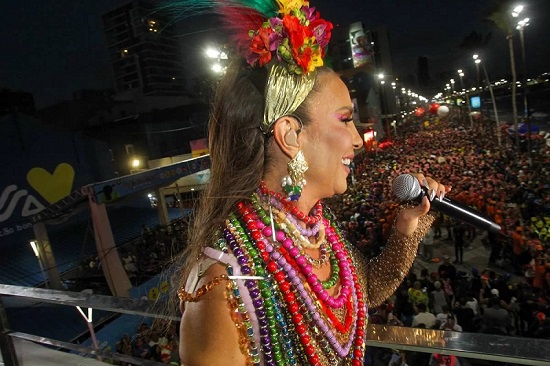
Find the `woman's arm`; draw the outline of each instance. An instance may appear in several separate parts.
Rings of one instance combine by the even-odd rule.
[[[179,351],[182,364],[189,366],[205,366],[216,365],[223,366],[246,365],[246,360],[239,347],[239,334],[231,316],[231,309],[228,302],[228,281],[222,279],[219,284],[215,285],[211,289],[194,301],[187,301],[182,308],[184,308],[180,326],[180,342]],[[219,264],[213,264],[204,274],[198,284],[198,289],[215,279],[227,274],[226,268]],[[191,296],[196,298],[199,290],[191,294]]]
[[[419,205],[407,204],[396,216],[392,230],[384,251],[378,256],[368,263],[366,267],[367,301],[369,306],[377,306],[394,293],[397,288],[409,271],[415,259],[419,242],[426,234],[435,219],[434,214],[428,214],[430,203],[427,197],[424,197]],[[439,197],[452,189],[420,174],[415,174],[415,176],[423,186],[429,186],[428,194],[433,192],[434,197]]]
[[[369,307],[377,306],[394,293],[397,288],[407,274],[415,259],[419,241],[426,234],[433,220],[433,216],[429,215],[424,215],[419,221],[417,230],[408,236],[402,234],[394,228],[383,252],[367,264],[366,269],[367,297]]]

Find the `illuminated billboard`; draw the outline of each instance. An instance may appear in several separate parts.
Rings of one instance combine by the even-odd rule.
[[[481,106],[481,101],[479,96],[472,96],[474,97],[470,97],[470,103],[472,108],[480,108]]]
[[[364,31],[363,26],[361,22],[357,22],[350,25],[349,34],[349,38],[351,47],[351,51],[353,62],[355,68],[362,66],[374,66],[374,51],[371,38],[369,33]]]

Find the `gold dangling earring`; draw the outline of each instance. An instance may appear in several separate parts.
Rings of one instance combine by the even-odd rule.
[[[295,156],[288,162],[288,169],[289,175],[285,176],[282,180],[282,186],[287,196],[290,201],[297,201],[300,197],[304,186],[306,185],[306,181],[304,177],[305,173],[308,169],[308,165],[306,161],[302,151],[300,149]]]

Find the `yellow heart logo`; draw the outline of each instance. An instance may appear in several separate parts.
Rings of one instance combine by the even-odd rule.
[[[75,173],[73,167],[66,163],[62,163],[57,166],[52,174],[51,174],[43,168],[37,167],[30,169],[27,175],[27,180],[31,187],[43,197],[47,201],[52,204],[64,198],[70,194],[72,189]]]

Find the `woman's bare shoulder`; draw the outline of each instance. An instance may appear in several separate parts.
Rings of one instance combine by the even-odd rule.
[[[238,333],[231,316],[231,310],[227,300],[228,280],[220,280],[218,285],[213,285],[210,290],[206,291],[207,285],[215,283],[225,275],[227,275],[227,270],[224,265],[217,263],[209,266],[198,281],[195,292],[191,293],[191,297],[196,297],[198,291],[204,288],[206,292],[195,301],[186,302],[180,324],[180,356],[182,363],[191,366],[214,365],[245,365],[244,355],[240,352]]]

